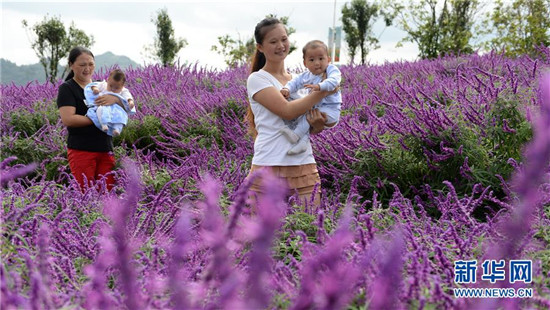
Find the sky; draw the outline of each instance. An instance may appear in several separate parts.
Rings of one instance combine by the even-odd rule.
[[[299,48],[288,56],[286,62],[287,68],[302,66],[301,47],[308,41],[316,39],[328,42],[328,29],[334,24],[334,9],[336,5],[336,13],[335,26],[341,26],[341,10],[346,1],[319,0],[315,1],[306,1],[302,0],[288,1],[259,0],[253,1],[232,0],[228,1],[123,1],[118,2],[98,0],[93,2],[75,1],[32,1],[28,2],[1,0],[2,16],[1,57],[19,65],[38,64],[38,59],[30,44],[33,33],[23,29],[22,20],[26,20],[30,26],[42,21],[46,15],[59,17],[67,28],[73,21],[77,28],[94,37],[95,42],[91,49],[96,56],[109,51],[117,55],[124,55],[141,65],[154,62],[144,47],[153,45],[157,27],[151,21],[159,10],[166,8],[172,22],[176,38],[185,38],[188,43],[178,54],[181,63],[196,63],[201,67],[216,69],[225,69],[224,56],[211,50],[212,45],[217,45],[219,36],[228,35],[245,41],[252,37],[255,25],[268,14],[289,17],[289,25],[297,30],[289,39]],[[396,43],[405,37],[405,33],[393,26],[385,28],[381,21],[374,25],[374,33],[380,36],[380,48],[369,53],[367,61],[374,64],[417,59],[418,50],[413,43],[405,43],[403,47],[396,48]],[[348,63],[347,49],[342,39],[341,63]]]

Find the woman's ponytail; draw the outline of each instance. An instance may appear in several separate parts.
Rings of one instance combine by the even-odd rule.
[[[74,77],[74,73],[73,70],[70,70],[70,71],[65,79],[65,81],[67,81],[73,78]]]

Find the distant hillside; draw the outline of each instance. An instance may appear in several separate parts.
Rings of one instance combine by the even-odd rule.
[[[29,65],[23,65],[19,66],[8,60],[0,58],[0,70],[1,84],[9,84],[13,82],[17,85],[23,85],[35,80],[42,82],[46,81],[44,69],[40,63]],[[111,52],[107,52],[103,54],[95,56],[96,68],[96,72],[102,68],[117,65],[121,68],[124,69],[131,66],[135,68],[138,64],[126,56],[122,56],[116,55]],[[59,66],[59,70],[60,74],[64,71],[64,66]]]
[[[124,69],[131,66],[131,67],[135,68],[139,65],[128,57],[120,55],[116,55],[111,52],[107,52],[100,55],[95,56],[96,66],[96,71],[104,67],[110,67],[114,65],[118,65],[122,69]]]

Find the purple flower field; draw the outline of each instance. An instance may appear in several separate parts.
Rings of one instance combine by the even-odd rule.
[[[269,175],[263,176],[273,189],[261,198],[253,215],[247,202],[248,175],[253,143],[243,121],[247,104],[246,89],[247,67],[213,72],[190,65],[168,68],[153,66],[127,71],[128,86],[137,101],[138,113],[115,141],[117,188],[108,195],[100,185],[81,192],[71,178],[66,158],[65,131],[56,111],[57,84],[2,85],[0,101],[2,218],[0,286],[0,309],[76,309],[520,309],[548,309],[550,305],[550,50],[545,48],[543,57],[510,59],[498,54],[476,55],[365,66],[342,66],[343,109],[340,124],[311,138],[321,176],[322,206],[300,205]],[[482,279],[481,261],[490,260],[532,260],[532,282],[490,281]],[[533,288],[532,298],[456,298],[452,290],[458,288]],[[460,260],[476,260],[480,262],[474,283],[456,283],[454,262]],[[96,72],[96,79],[105,78],[107,71]]]

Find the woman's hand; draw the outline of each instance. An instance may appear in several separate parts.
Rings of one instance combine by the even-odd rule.
[[[336,93],[341,89],[338,86],[337,88],[331,91],[327,91],[315,90],[313,91],[317,91],[323,95],[323,97],[324,97],[335,94]]]
[[[312,109],[306,113],[306,119],[312,128],[310,129],[310,133],[312,134],[316,134],[321,132],[325,127],[325,122],[326,124],[327,118],[326,113],[322,112],[317,109]]]
[[[102,95],[95,99],[94,103],[97,105],[102,106],[106,106],[114,104],[118,104],[122,107],[124,108],[122,105],[122,103],[119,98],[113,95],[112,95],[106,94],[108,95]]]

